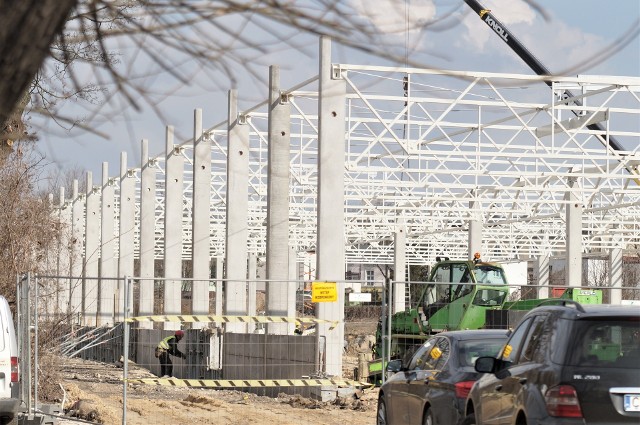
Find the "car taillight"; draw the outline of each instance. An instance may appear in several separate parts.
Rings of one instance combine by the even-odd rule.
[[[19,380],[19,369],[18,358],[16,357],[11,357],[11,382],[16,382],[16,384]]]
[[[463,381],[455,384],[455,391],[456,397],[460,398],[464,398],[466,399],[475,381]]]
[[[580,405],[576,391],[571,385],[561,385],[560,386],[554,387],[548,390],[545,396],[546,406],[550,416],[570,418],[582,418],[582,414]]]

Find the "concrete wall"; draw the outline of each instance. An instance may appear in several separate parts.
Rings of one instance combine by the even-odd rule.
[[[172,357],[174,369],[173,374],[176,378],[193,379],[241,379],[245,380],[264,379],[300,379],[314,374],[316,370],[316,336],[251,334],[240,334],[228,333],[224,335],[222,370],[209,370],[208,361],[210,354],[210,334],[205,331],[194,329],[185,331],[185,338],[178,344],[179,350],[188,355],[186,360]],[[84,359],[110,363],[118,362],[123,353],[123,328],[119,326],[115,328],[82,328],[77,335],[82,342],[77,344],[76,348],[89,347],[80,352],[79,356]],[[154,329],[131,329],[130,336],[129,358],[140,366],[147,368],[155,375],[159,375],[159,362],[154,355],[154,350],[161,339],[174,332]],[[280,392],[301,394],[301,388],[268,388],[253,392],[275,396]],[[103,343],[94,345],[97,341]]]

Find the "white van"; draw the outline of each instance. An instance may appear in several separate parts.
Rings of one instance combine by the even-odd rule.
[[[20,406],[19,379],[18,349],[14,324],[10,308],[6,299],[0,295],[0,405],[0,425],[11,423]]]

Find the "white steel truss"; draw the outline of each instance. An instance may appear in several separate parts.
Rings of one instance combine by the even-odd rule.
[[[333,75],[346,81],[345,207],[346,228],[344,237],[347,263],[374,264],[393,263],[394,233],[400,224],[407,226],[407,262],[411,264],[431,264],[437,254],[460,258],[467,256],[468,220],[482,220],[484,259],[498,260],[535,258],[544,253],[562,256],[565,249],[565,208],[572,193],[583,206],[582,235],[583,253],[596,255],[621,246],[626,253],[638,253],[640,244],[640,149],[640,78],[606,76],[550,77],[551,91],[542,78],[522,75],[379,67],[335,64]],[[290,203],[290,239],[301,256],[315,248],[316,232],[318,125],[317,78],[313,78],[282,94],[282,99],[291,104]],[[249,251],[262,256],[266,248],[267,164],[267,106],[265,101],[240,115],[250,129],[249,176]],[[211,159],[212,168],[210,210],[211,257],[223,257],[225,247],[226,203],[226,121],[204,132],[212,142]],[[193,142],[188,140],[177,147],[185,158],[183,203],[183,258],[191,257],[191,225]],[[157,170],[156,197],[156,257],[162,259],[164,208],[164,153],[150,161]],[[578,94],[581,107],[562,97],[567,88]],[[619,149],[611,148],[608,138],[615,138]],[[597,121],[602,130],[587,127]]]

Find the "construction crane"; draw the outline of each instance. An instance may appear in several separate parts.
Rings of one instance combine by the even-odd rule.
[[[514,34],[509,31],[505,25],[501,22],[492,14],[490,9],[487,9],[476,0],[464,0],[466,4],[478,14],[481,19],[538,75],[545,76],[553,74],[520,42]],[[589,116],[583,116],[575,110],[571,110],[578,118],[580,124],[587,122],[586,127],[590,130],[597,131],[596,137],[615,154],[619,157],[621,156],[620,151],[624,151],[623,147],[612,135],[602,136],[605,130],[598,122],[591,122],[593,117]],[[565,90],[562,95],[562,98],[580,107],[583,106],[580,98],[575,96],[570,90]],[[628,172],[632,175],[638,175],[637,169],[629,167],[625,167]],[[552,81],[544,80],[549,87],[552,87]],[[634,178],[635,183],[640,185],[640,179]]]

